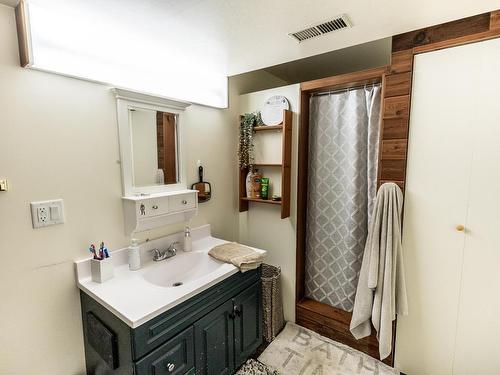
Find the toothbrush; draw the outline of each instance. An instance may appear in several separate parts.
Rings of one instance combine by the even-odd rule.
[[[89,248],[89,251],[93,254],[93,258],[96,259],[98,259],[96,252],[96,249],[94,244],[91,244]]]
[[[100,246],[99,255],[102,261],[103,260],[106,258],[109,258],[109,253],[107,248],[105,247],[104,242],[101,242]]]
[[[104,256],[105,258],[109,258],[110,256],[107,248],[105,247],[103,242],[101,243],[101,247],[103,250]]]
[[[101,245],[99,249],[99,260],[103,260],[104,258],[103,246],[103,242],[101,242]]]

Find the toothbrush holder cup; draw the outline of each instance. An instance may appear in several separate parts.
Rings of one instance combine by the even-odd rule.
[[[91,259],[91,271],[92,281],[96,282],[101,283],[112,278],[114,274],[114,272],[112,259],[113,258],[109,257],[102,260]]]

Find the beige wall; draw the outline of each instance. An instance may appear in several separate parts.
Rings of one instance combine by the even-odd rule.
[[[262,109],[266,99],[274,95],[283,95],[289,100],[293,116],[292,169],[291,204],[291,216],[286,219],[281,219],[279,206],[254,203],[250,203],[249,211],[239,214],[239,237],[241,242],[268,250],[267,262],[281,267],[283,288],[285,320],[295,321],[295,251],[296,203],[297,150],[299,106],[300,100],[300,86],[296,84],[273,89],[266,90],[240,96],[238,106],[240,113],[251,112]],[[269,140],[262,139],[256,140],[256,153],[261,162],[269,162],[270,157],[275,159],[282,150],[274,145],[274,134],[266,134],[261,137],[269,137]],[[271,169],[263,169],[264,176],[269,176],[272,184],[280,185],[272,181],[281,177]]]
[[[0,193],[0,318],[0,375],[68,375],[84,373],[84,358],[79,300],[73,272],[73,260],[88,256],[86,249],[89,243],[104,240],[112,250],[128,245],[128,238],[124,235],[121,199],[121,185],[115,99],[108,88],[98,84],[19,68],[14,13],[13,9],[0,5],[0,177],[10,179],[11,191]],[[193,225],[212,223],[215,235],[236,240],[238,233],[235,175],[236,165],[235,154],[237,131],[235,113],[193,105],[186,111],[185,122],[187,136],[188,182],[196,181],[196,160],[201,159],[206,165],[206,178],[212,182],[214,192],[212,201],[200,206],[199,216],[193,220]],[[28,202],[62,197],[65,203],[66,224],[33,230]],[[140,236],[157,236],[179,230],[180,224]]]

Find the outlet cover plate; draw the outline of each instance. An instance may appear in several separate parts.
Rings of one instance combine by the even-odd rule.
[[[63,223],[65,222],[64,215],[64,206],[62,198],[57,200],[52,200],[33,202],[30,203],[31,211],[32,223],[34,229]]]

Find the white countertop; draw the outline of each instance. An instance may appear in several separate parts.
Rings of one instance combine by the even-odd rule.
[[[156,248],[163,250],[171,243],[182,239],[183,234],[179,233],[141,244],[141,251],[142,269],[135,271],[130,271],[128,267],[128,248],[121,249],[111,252],[114,268],[114,278],[101,283],[91,281],[90,264],[90,258],[75,262],[78,287],[121,319],[131,328],[135,328],[166,311],[234,274],[240,271],[234,266],[216,261],[208,255],[208,251],[215,246],[229,242],[211,236],[209,224],[192,230],[192,244],[193,252],[187,253],[181,250],[172,258],[157,262],[152,261],[151,249]],[[174,260],[179,263],[188,258],[182,256],[194,253],[201,254],[199,258],[203,263],[206,255],[207,262],[218,262],[214,269],[213,263],[211,269],[194,280],[177,287],[169,287],[159,286],[147,281],[143,276],[156,267],[164,267],[166,273],[169,273],[169,261]],[[254,249],[260,252],[267,253],[262,249]],[[177,264],[171,262],[171,267]]]

